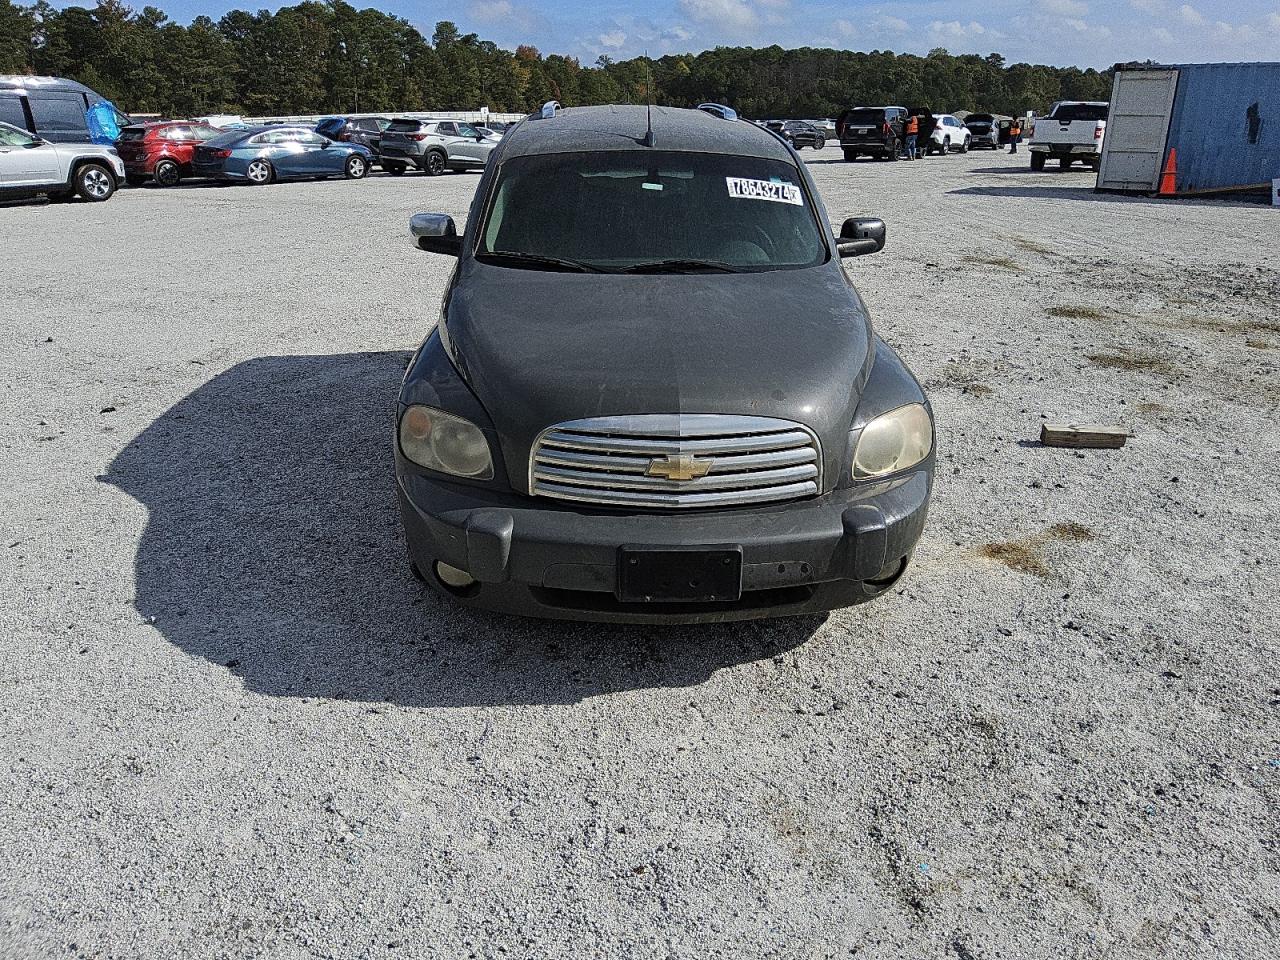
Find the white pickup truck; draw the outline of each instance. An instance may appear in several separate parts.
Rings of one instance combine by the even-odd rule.
[[[1035,119],[1028,134],[1031,170],[1043,170],[1047,159],[1056,159],[1065,171],[1077,159],[1097,171],[1100,165],[1102,145],[1108,118],[1109,104],[1105,102],[1061,101],[1054,104],[1048,116]]]

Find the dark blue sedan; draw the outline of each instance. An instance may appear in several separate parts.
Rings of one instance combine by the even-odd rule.
[[[343,176],[349,179],[361,179],[368,173],[373,158],[369,149],[359,144],[332,141],[313,130],[302,126],[270,126],[228,131],[200,145],[195,152],[193,170],[196,176],[246,182],[256,185],[267,184],[279,179]]]

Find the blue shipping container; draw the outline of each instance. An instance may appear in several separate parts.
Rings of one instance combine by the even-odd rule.
[[[1264,184],[1280,176],[1280,63],[1178,65],[1176,96],[1170,122],[1166,150],[1177,150],[1176,191],[1184,192]]]

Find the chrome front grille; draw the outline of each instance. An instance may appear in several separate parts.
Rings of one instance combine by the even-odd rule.
[[[733,506],[785,500],[815,495],[821,490],[821,455],[816,435],[800,424],[775,418],[695,414],[605,417],[571,421],[548,428],[536,440],[530,460],[529,490],[537,495],[600,505],[662,509]]]

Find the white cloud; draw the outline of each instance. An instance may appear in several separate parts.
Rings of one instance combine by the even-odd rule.
[[[936,20],[929,24],[930,33],[936,38],[964,39],[983,35],[988,32],[983,25],[975,21],[965,24],[958,21],[949,21],[945,22]]]
[[[1079,0],[1039,0],[1039,7],[1046,12],[1062,16],[1081,17],[1088,13],[1088,4]]]
[[[873,29],[883,32],[905,33],[911,29],[910,24],[906,21],[900,18],[889,15],[879,15],[872,20],[870,25]]]
[[[745,31],[755,26],[759,19],[758,13],[752,5],[744,0],[679,0],[679,7],[691,20],[720,26],[730,30]]]
[[[1166,28],[1162,27],[1158,27],[1152,31],[1152,35],[1161,42],[1167,44],[1175,42],[1175,38],[1172,32]]]
[[[857,36],[859,32],[856,26],[850,21],[846,19],[836,19],[835,26],[837,31],[843,38],[852,38]]]
[[[1183,22],[1191,26],[1201,26],[1205,25],[1206,21],[1205,17],[1195,8],[1188,4],[1183,4],[1179,9],[1178,13]]]
[[[621,48],[627,39],[626,33],[621,30],[615,30],[598,35],[597,39],[602,48],[615,50]]]
[[[508,0],[474,0],[470,5],[471,16],[483,23],[494,23],[512,18],[515,11],[512,3]]]

